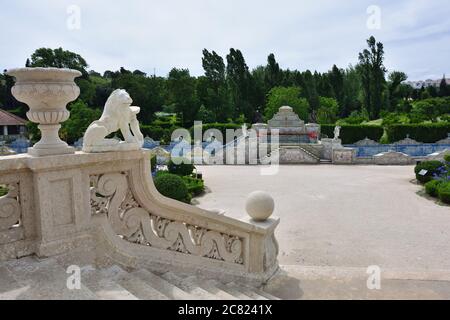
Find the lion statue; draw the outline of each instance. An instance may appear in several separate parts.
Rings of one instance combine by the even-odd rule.
[[[139,150],[144,145],[144,137],[140,130],[139,123],[137,119],[137,115],[140,111],[140,107],[131,106],[133,101],[127,91],[120,89],[116,89],[109,97],[105,105],[103,113],[100,119],[92,123],[88,128],[83,139],[83,151],[89,153],[101,152]],[[106,139],[107,136],[119,130],[120,130],[125,140],[123,141],[112,139]]]

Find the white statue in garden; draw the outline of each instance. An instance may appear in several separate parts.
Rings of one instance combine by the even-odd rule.
[[[140,130],[139,123],[137,119],[137,115],[140,111],[140,107],[131,106],[133,101],[128,93],[125,90],[119,89],[113,92],[108,99],[105,105],[104,111],[101,117],[98,121],[94,121],[88,128],[83,139],[83,151],[89,153],[117,151],[125,151],[138,150],[142,148],[144,143],[144,137]],[[114,139],[106,139],[107,136],[119,130],[120,130],[125,141]]]
[[[336,126],[334,132],[334,140],[339,140],[340,136],[341,128],[340,126]]]

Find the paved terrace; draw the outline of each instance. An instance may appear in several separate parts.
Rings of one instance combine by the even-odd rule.
[[[239,217],[244,214],[246,196],[255,189],[269,192],[275,199],[277,207],[275,214],[282,218],[277,234],[280,246],[280,264],[285,265],[349,267],[366,268],[374,264],[389,270],[450,270],[450,207],[438,205],[416,193],[422,188],[412,183],[413,176],[413,167],[349,166],[281,166],[279,173],[274,176],[260,176],[260,166],[205,166],[199,167],[211,192],[198,199],[200,207],[211,209],[225,209],[228,216]]]

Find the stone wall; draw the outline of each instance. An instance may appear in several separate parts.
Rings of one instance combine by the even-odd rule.
[[[209,276],[232,281],[236,280],[262,284],[278,269],[277,257],[278,249],[274,234],[280,219],[272,218],[262,222],[253,221],[247,217],[237,220],[175,201],[161,196],[154,186],[150,170],[150,151],[130,151],[92,154],[81,153],[36,158],[26,155],[11,156],[0,158],[0,185],[7,185],[10,191],[6,196],[0,197],[0,260],[14,259],[32,254],[42,257],[65,255],[72,260],[85,260],[87,255],[92,255],[92,263],[101,265],[111,263],[118,264],[127,268],[145,267],[155,271],[201,272]]]

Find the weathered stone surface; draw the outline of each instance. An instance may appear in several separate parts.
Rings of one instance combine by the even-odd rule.
[[[374,160],[375,164],[380,165],[411,165],[415,163],[414,159],[406,154],[398,152],[395,152],[391,151],[393,152],[388,152],[379,154],[374,156]]]
[[[362,140],[355,143],[355,146],[377,146],[381,144],[377,142],[366,137],[366,138]]]
[[[97,299],[95,295],[83,285],[79,289],[73,290],[69,289],[67,285],[69,274],[52,259],[41,261],[31,258],[26,258],[9,262],[4,264],[16,281],[20,284],[19,294],[14,298],[20,300],[90,300]]]
[[[343,164],[347,165],[356,163],[355,162],[356,154],[356,150],[352,148],[333,148],[333,154],[332,158],[333,164]]]
[[[422,142],[418,142],[418,141],[411,139],[409,136],[403,140],[401,140],[395,143],[395,145],[418,145],[423,144]]]
[[[325,160],[332,160],[333,158],[333,150],[336,149],[343,148],[342,143],[342,141],[338,139],[337,140],[328,138],[323,138],[320,143],[323,147],[322,151],[321,158]]]
[[[284,146],[272,152],[271,156],[272,160],[274,157],[278,159],[280,164],[316,164],[320,163],[320,158],[305,149],[301,147],[289,146]]]
[[[288,129],[291,128],[292,130],[297,129],[304,133],[306,130],[305,124],[293,110],[293,108],[286,106],[280,108],[278,113],[268,122],[269,129],[279,129],[284,128]]]
[[[446,160],[444,158],[446,155],[450,155],[450,149],[445,149],[445,150],[431,154],[427,157],[427,160],[433,160],[442,161]]]

